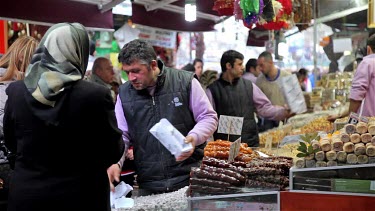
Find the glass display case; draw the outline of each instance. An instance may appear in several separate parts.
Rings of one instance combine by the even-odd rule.
[[[243,210],[267,210],[269,211],[280,210],[280,192],[276,191],[271,191],[267,192],[258,192],[237,194],[219,195],[208,196],[198,197],[192,197],[188,198],[188,202],[189,210],[195,211],[196,210],[234,210],[238,211]]]
[[[300,169],[292,168],[290,170],[290,183],[289,187],[291,192],[305,192],[318,193],[341,194],[375,196],[375,166],[374,162],[369,164],[337,166],[331,167],[307,168]]]

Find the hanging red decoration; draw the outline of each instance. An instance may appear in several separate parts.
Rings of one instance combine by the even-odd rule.
[[[218,12],[219,15],[224,16],[230,16],[234,15],[234,0],[215,0],[214,3],[214,5],[212,9]]]
[[[292,13],[293,9],[292,3],[291,0],[278,0],[278,2],[280,2],[283,8],[282,11],[282,13],[289,15]]]
[[[257,27],[268,30],[279,30],[283,28],[288,28],[289,25],[284,21],[277,21],[275,22],[271,21],[273,22],[268,22],[264,24],[260,25],[261,24],[257,24]]]
[[[290,0],[275,0],[274,3],[273,7],[274,7],[274,11],[278,11],[277,12],[273,21],[268,21],[264,23],[257,23],[257,27],[260,27],[264,29],[271,30],[279,30],[283,28],[286,29],[290,27],[288,23],[288,20],[293,16],[291,16],[293,8],[292,5],[292,1]],[[276,7],[282,8],[278,10],[275,10]]]

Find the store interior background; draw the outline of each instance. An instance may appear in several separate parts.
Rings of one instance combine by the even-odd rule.
[[[199,58],[203,51],[204,70],[215,70],[221,73],[220,62],[220,58],[223,52],[229,49],[236,49],[245,55],[245,62],[250,58],[257,58],[258,55],[265,50],[273,52],[276,57],[278,67],[287,69],[293,72],[298,70],[303,67],[306,68],[313,73],[314,67],[314,58],[318,70],[317,74],[322,74],[331,71],[338,71],[342,72],[346,68],[353,70],[350,65],[355,61],[355,53],[358,48],[365,45],[369,32],[367,20],[368,6],[368,0],[321,0],[312,2],[316,10],[316,21],[311,20],[310,25],[307,29],[300,31],[296,26],[288,30],[257,32],[257,37],[264,41],[262,46],[249,45],[248,40],[250,30],[244,26],[241,20],[235,20],[234,16],[228,17],[223,21],[214,26],[214,31],[204,32],[178,32],[179,41],[179,47],[176,49],[165,49],[173,55],[173,63],[170,65],[180,68],[193,60],[197,57]],[[334,52],[334,44],[337,39],[351,39],[352,45],[342,52]],[[114,15],[115,30],[127,22],[129,17]],[[330,70],[330,63],[336,61],[339,67]],[[204,37],[204,42],[197,45],[197,39]],[[136,23],[132,23],[134,28],[138,27]],[[314,45],[316,48],[316,56],[314,56]],[[316,43],[314,43],[314,36],[316,36]],[[275,46],[277,42],[277,56]],[[317,23],[315,28],[313,22]]]
[[[215,70],[221,73],[219,61],[222,53],[229,49],[236,49],[245,55],[245,61],[250,58],[256,58],[262,51],[267,50],[274,53],[278,66],[294,72],[303,67],[307,68],[312,73],[316,66],[315,73],[320,74],[330,71],[342,71],[355,61],[355,53],[358,47],[364,46],[369,32],[367,20],[368,6],[368,0],[312,0],[316,20],[311,20],[310,27],[301,31],[296,27],[287,30],[258,32],[257,36],[263,40],[261,46],[255,46],[248,43],[249,32],[253,32],[257,29],[246,28],[241,21],[235,20],[234,16],[222,18],[220,23],[216,24],[213,31],[205,32],[193,32],[177,31],[178,48],[164,49],[156,46],[157,50],[170,58],[168,65],[180,68],[196,58],[203,57],[204,64],[204,70]],[[118,45],[112,31],[91,31],[90,35],[96,41],[98,56],[106,56],[111,58],[116,67],[121,67],[116,63],[117,53],[122,46]],[[8,45],[17,37],[28,32],[36,38],[41,38],[48,26],[28,24],[29,30],[26,30],[26,23],[8,22]],[[129,24],[136,29],[138,24],[132,22],[132,16],[117,15],[113,14],[114,32],[125,24]],[[343,52],[334,52],[335,40],[344,38],[351,40],[351,46],[347,46]],[[93,4],[103,2],[98,0],[78,0],[82,2]],[[338,66],[332,69],[332,62],[337,62]],[[203,42],[197,41],[203,38]],[[315,28],[313,22],[317,23]]]

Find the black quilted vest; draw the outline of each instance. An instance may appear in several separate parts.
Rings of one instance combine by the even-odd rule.
[[[129,82],[120,86],[119,92],[126,120],[128,124],[130,137],[134,147],[134,155],[137,180],[139,187],[156,193],[173,191],[189,185],[189,175],[191,167],[198,166],[198,162],[203,158],[203,151],[204,145],[197,146],[193,155],[189,158],[182,162],[176,162],[175,158],[149,131],[151,127],[158,123],[160,119],[165,118],[169,120],[185,137],[196,123],[192,113],[189,108],[189,103],[191,84],[194,75],[190,72],[164,67],[162,63],[158,61],[159,67],[161,71],[161,76],[159,76],[155,91],[154,96],[150,95],[147,90],[135,90]]]
[[[220,76],[220,79],[216,81],[208,87],[212,94],[218,116],[223,115],[240,117],[244,117],[244,120],[241,135],[241,143],[247,143],[250,147],[255,147],[259,146],[259,142],[258,131],[254,116],[255,109],[253,101],[253,87],[251,81],[245,80],[243,78],[235,79],[232,84],[224,80]],[[214,134],[214,138],[215,140],[219,139],[226,140],[228,139],[228,134],[221,134],[216,131]],[[229,138],[230,141],[234,141],[240,137],[239,135],[230,135]]]

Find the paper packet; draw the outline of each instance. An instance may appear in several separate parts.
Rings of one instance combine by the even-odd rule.
[[[187,152],[191,150],[193,147],[191,143],[185,143],[185,138],[167,119],[163,118],[150,129],[150,133],[160,141],[175,157],[176,158],[180,156],[183,152]]]

